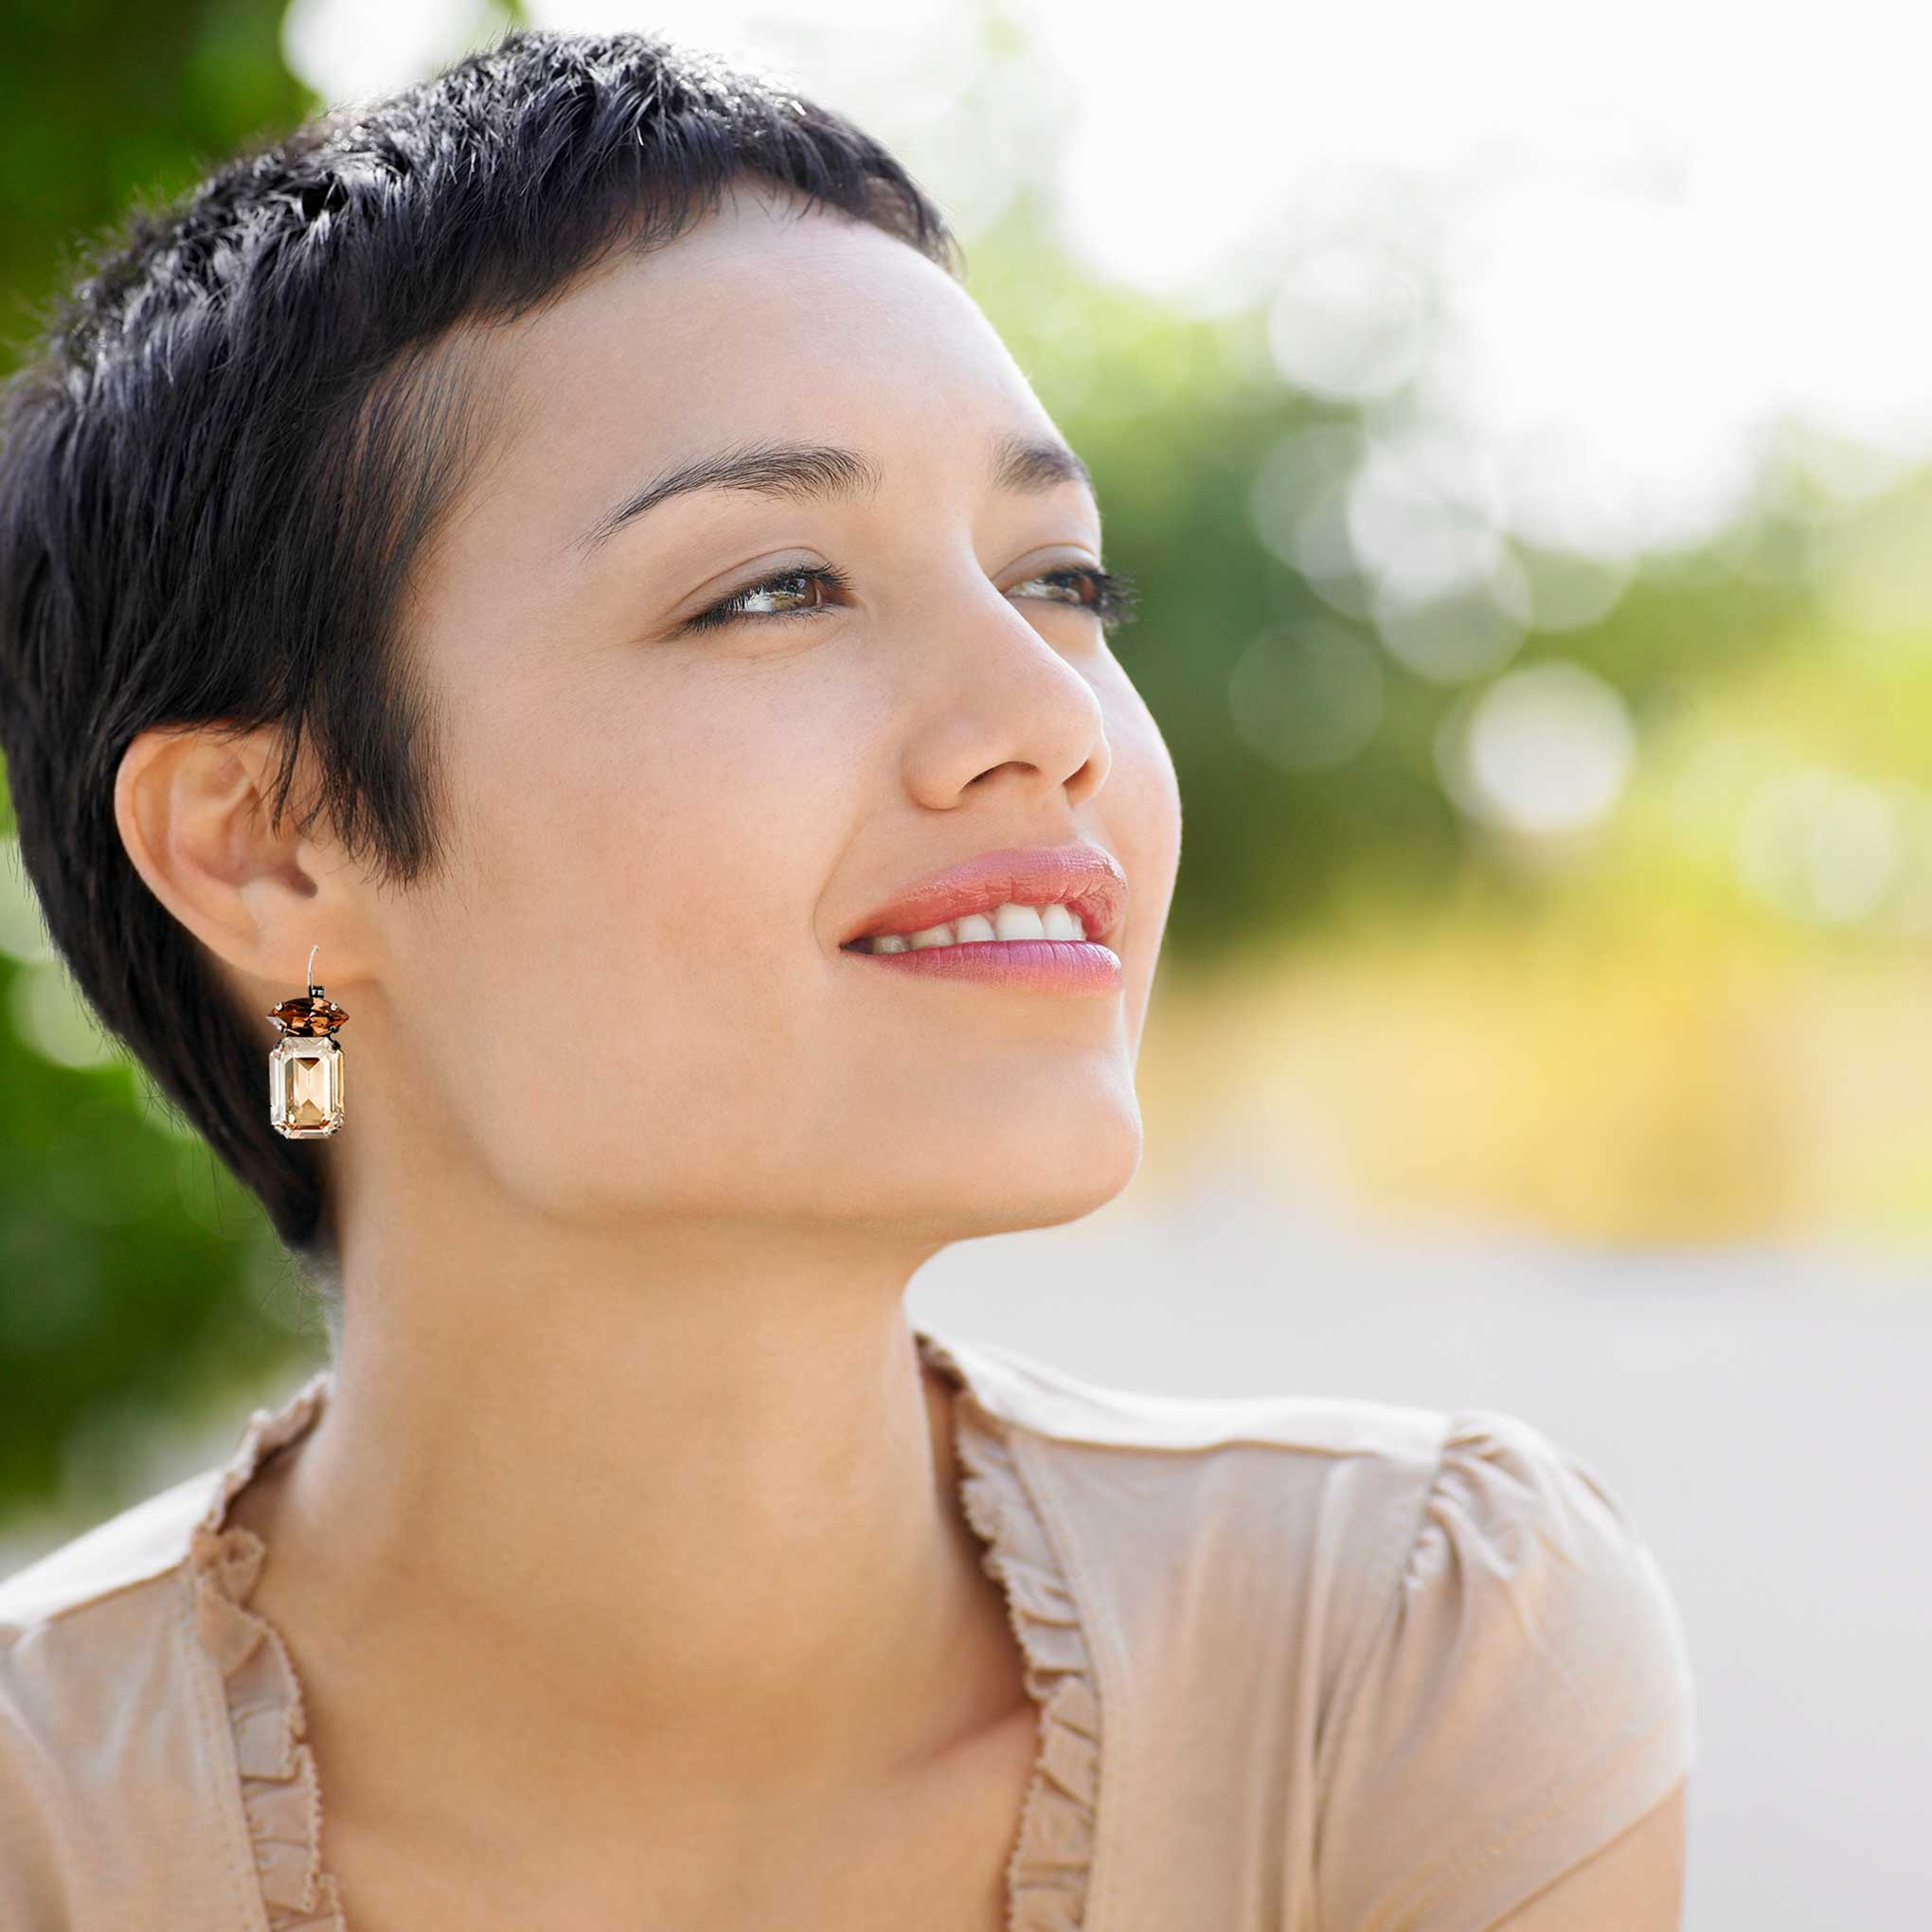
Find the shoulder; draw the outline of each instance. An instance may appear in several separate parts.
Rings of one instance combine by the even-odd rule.
[[[1372,1673],[1401,1660],[1410,1672],[1466,1658],[1472,1632],[1485,1635],[1519,1687],[1547,1676],[1544,1721],[1555,1723],[1565,1707],[1580,1740],[1609,1726],[1635,1738],[1646,1724],[1676,1734],[1689,1721],[1692,1684],[1685,1634],[1673,1594],[1635,1514],[1604,1476],[1565,1443],[1517,1414],[1483,1408],[1450,1411],[1434,1470],[1423,1489],[1394,1593],[1384,1608],[1377,1659],[1356,1692],[1363,1707],[1396,1685]]]
[[[1338,1923],[1381,1923],[1387,1914],[1422,1932],[1492,1923],[1593,1855],[1662,1802],[1686,1779],[1696,1753],[1696,1693],[1686,1632],[1673,1591],[1633,1512],[1596,1469],[1546,1430],[1512,1413],[1469,1407],[1452,1412],[1393,1583],[1337,1697],[1336,1717],[1325,1744],[1319,1869],[1325,1914]],[[1390,1815],[1406,1821],[1399,1849],[1386,1834]]]
[[[212,1494],[216,1472],[196,1475],[109,1518],[0,1582],[0,1757],[17,1761],[23,1752],[54,1762],[131,1701],[137,1685],[153,1682],[157,1660],[173,1638],[184,1601],[181,1586],[194,1527]]]
[[[1056,1507],[1069,1534],[1089,1522],[1098,1536],[1111,1526],[1143,1553],[1162,1535],[1200,1546],[1227,1541],[1231,1530],[1261,1563],[1318,1555],[1323,1565],[1349,1569],[1387,1593],[1417,1527],[1425,1493],[1440,1473],[1444,1447],[1460,1421],[1453,1412],[1344,1396],[1296,1392],[1237,1397],[1183,1396],[1114,1386],[1075,1373],[1003,1343],[928,1334],[928,1349],[963,1383],[976,1410],[992,1417],[1050,1512]]]
[[[227,1459],[205,1468],[119,1512],[0,1581],[0,1644],[12,1644],[27,1634],[88,1616],[106,1617],[113,1600],[185,1566],[195,1554],[199,1537],[213,1538],[235,1494],[252,1478],[261,1460],[310,1428],[334,1390],[333,1370],[326,1368],[313,1372],[277,1405],[259,1405],[251,1411]]]
[[[1279,1714],[1284,1729],[1313,1723],[1311,1698],[1324,1709],[1363,1667],[1368,1639],[1395,1593],[1457,1418],[1452,1412],[1341,1396],[1290,1393],[1247,1397],[1186,1397],[1110,1386],[1003,1344],[947,1335],[927,1342],[1004,1442],[1098,1643],[1100,1672],[1138,1706],[1158,1706],[1162,1723],[1200,1729],[1221,1714],[1251,1727],[1255,1686],[1292,1681],[1298,1705]]]
[[[1041,1438],[1095,1445],[1187,1451],[1245,1441],[1278,1446],[1314,1456],[1372,1455],[1405,1460],[1417,1468],[1432,1464],[1447,1417],[1444,1411],[1345,1397],[1290,1393],[1245,1397],[1192,1397],[1123,1388],[1086,1378],[1006,1344],[927,1329],[921,1330],[927,1352],[964,1382],[980,1406]]]
[[[1564,1585],[1594,1606],[1674,1619],[1674,1606],[1633,1514],[1598,1471],[1539,1424],[1512,1412],[1472,1406],[1437,1408],[1309,1392],[1201,1399],[1119,1388],[1081,1377],[1004,1344],[945,1336],[930,1344],[963,1377],[978,1406],[996,1417],[1032,1469],[1104,1487],[1109,1478],[1146,1501],[1168,1490],[1196,1508],[1241,1511],[1252,1529],[1318,1512],[1330,1543],[1367,1564],[1382,1590],[1378,1618],[1386,1626],[1422,1619],[1458,1586],[1494,1592],[1534,1586],[1552,1609]],[[1458,1563],[1476,1566],[1471,1576],[1451,1577]]]
[[[215,1495],[220,1471],[211,1467],[130,1506],[0,1581],[0,1642],[34,1625],[60,1619],[174,1567],[187,1557],[193,1527],[203,1517]]]
[[[1398,1923],[1424,1932],[1488,1924],[1613,1839],[1682,1781],[1695,1753],[1694,1685],[1675,1598],[1632,1512],[1596,1467],[1528,1417],[1477,1406],[1425,1408],[1319,1394],[1187,1399],[1108,1387],[1003,1346],[946,1339],[980,1406],[999,1420],[1099,1634],[1103,1689],[1158,1708],[1164,1736],[1228,1715],[1210,1744],[1256,1756],[1263,1715],[1295,1776],[1282,1779],[1284,1814],[1303,1780],[1315,1792],[1305,1881],[1320,1895],[1322,1923]]]
[[[0,1815],[8,1818],[8,1856],[0,1865],[0,1923],[30,1926],[66,1923],[133,1853],[129,1823],[145,1802],[152,1769],[189,1720],[177,1692],[186,1612],[183,1573],[193,1525],[214,1490],[215,1471],[195,1476],[123,1511],[0,1581]]]

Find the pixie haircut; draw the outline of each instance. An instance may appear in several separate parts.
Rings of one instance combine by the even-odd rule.
[[[72,285],[39,314],[29,358],[0,390],[0,729],[24,862],[54,943],[93,1011],[264,1208],[278,1238],[318,1286],[338,1288],[338,1230],[317,1143],[285,1140],[267,1118],[267,1020],[238,1011],[205,948],[164,908],[130,863],[113,811],[117,764],[136,734],[157,724],[277,731],[268,821],[305,830],[323,813],[335,838],[385,883],[405,886],[439,869],[450,852],[438,803],[436,715],[403,649],[403,598],[412,566],[478,460],[484,416],[448,338],[456,324],[509,322],[540,309],[615,251],[645,253],[677,240],[745,176],[884,228],[958,277],[964,254],[937,208],[878,141],[778,82],[655,36],[510,29],[489,46],[380,101],[337,109],[233,155],[176,201],[130,209],[118,230],[77,256]],[[303,742],[315,780],[289,803]]]

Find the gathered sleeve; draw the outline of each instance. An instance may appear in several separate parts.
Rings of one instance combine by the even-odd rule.
[[[1370,1606],[1377,1623],[1326,1725],[1315,1869],[1319,1932],[1480,1932],[1608,1843],[1659,1803],[1687,1774],[1696,1750],[1694,1687],[1684,1629],[1669,1585],[1630,1514],[1590,1468],[1526,1421],[1498,1411],[1453,1411],[1390,1601]]]

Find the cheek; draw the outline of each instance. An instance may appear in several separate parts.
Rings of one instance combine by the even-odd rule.
[[[1130,880],[1129,931],[1138,944],[1154,945],[1164,926],[1179,869],[1182,810],[1177,775],[1169,750],[1154,718],[1138,693],[1123,677],[1120,689],[1108,694],[1107,729],[1112,757],[1107,783],[1099,797],[1103,819]]]
[[[1136,1055],[1144,1029],[1178,871],[1181,833],[1181,806],[1177,778],[1168,747],[1144,702],[1130,689],[1106,694],[1106,714],[1111,760],[1106,783],[1093,802],[1099,814],[1095,829],[1119,858],[1129,881],[1129,911],[1120,947],[1124,976],[1123,1019],[1126,1039]]]
[[[465,851],[447,976],[490,987],[490,1010],[514,1015],[492,1076],[499,1108],[552,1122],[549,1145],[624,1144],[661,1174],[690,1165],[692,1137],[724,1154],[787,1100],[786,1082],[810,1080],[819,1021],[809,993],[820,984],[832,927],[819,901],[849,840],[850,767],[825,751],[776,678],[750,684],[738,665],[727,690],[715,676],[655,689],[558,690],[477,711],[454,760]],[[553,1124],[564,1110],[578,1125],[560,1135]]]

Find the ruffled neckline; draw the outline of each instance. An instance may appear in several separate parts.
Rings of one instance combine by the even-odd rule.
[[[981,1567],[1002,1585],[1011,1622],[1025,1658],[1024,1687],[1039,1708],[1040,1746],[1025,1798],[1022,1823],[1007,1869],[1008,1932],[1081,1932],[1095,1839],[1100,1764],[1100,1705],[1079,1605],[1018,1464],[1002,1420],[978,1402],[968,1372],[945,1341],[915,1327],[921,1355],[954,1383],[959,1396],[953,1408],[961,1502],[967,1519],[982,1544]]]
[[[1081,1932],[1094,1844],[1100,1758],[1099,1702],[1079,1606],[1020,1469],[1004,1421],[977,1400],[969,1372],[948,1342],[914,1325],[921,1357],[946,1376],[959,1395],[953,1406],[961,1508],[982,1547],[981,1565],[1000,1585],[1025,1664],[1025,1688],[1038,1708],[1040,1744],[1024,1801],[1020,1829],[1007,1868],[1008,1932]],[[268,1552],[263,1538],[226,1518],[232,1502],[268,1458],[310,1430],[334,1390],[334,1370],[317,1369],[278,1409],[255,1408],[188,1542],[195,1632],[223,1679],[248,1838],[269,1932],[351,1932],[335,1881],[322,1867],[323,1803],[296,1667],[279,1632],[248,1604]]]
[[[334,1880],[321,1868],[321,1797],[297,1673],[284,1640],[272,1624],[246,1605],[266,1557],[265,1541],[244,1526],[224,1522],[231,1501],[271,1454],[302,1435],[314,1422],[333,1386],[333,1370],[318,1370],[277,1410],[256,1408],[204,1514],[191,1530],[188,1554],[197,1637],[222,1673],[249,1842],[270,1932],[349,1932]]]

